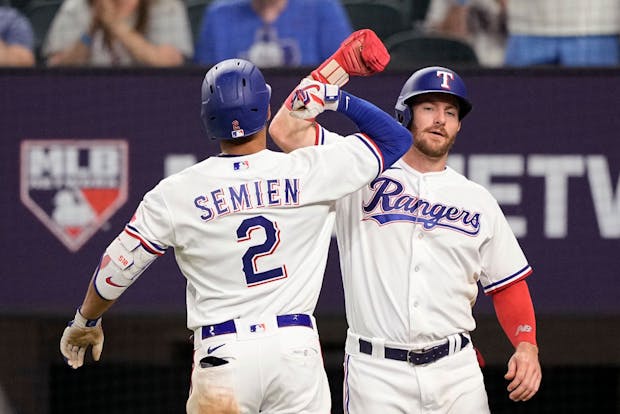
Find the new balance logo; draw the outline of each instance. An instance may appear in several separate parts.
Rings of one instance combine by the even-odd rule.
[[[532,331],[532,327],[529,325],[519,325],[516,330],[515,335],[516,336],[517,336],[521,333],[528,333]]]

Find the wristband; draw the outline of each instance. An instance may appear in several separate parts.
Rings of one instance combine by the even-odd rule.
[[[80,42],[86,46],[90,47],[92,44],[92,36],[91,36],[87,33],[83,33],[80,38]]]
[[[88,319],[83,316],[80,311],[80,308],[78,308],[74,317],[73,321],[70,322],[70,326],[74,326],[82,328],[90,328],[95,327],[101,323],[101,317],[94,319]]]

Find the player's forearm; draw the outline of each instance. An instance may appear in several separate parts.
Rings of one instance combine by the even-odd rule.
[[[175,47],[168,45],[156,45],[148,41],[143,35],[124,23],[119,23],[110,27],[111,32],[127,49],[136,61],[144,65],[151,66],[177,66],[183,64],[183,55]]]
[[[492,295],[496,315],[504,332],[515,348],[524,342],[536,346],[536,323],[534,310],[531,298],[527,284],[525,280],[522,280]]]
[[[92,281],[90,282],[86,295],[82,304],[80,308],[80,312],[85,318],[93,320],[98,318],[114,304],[116,300],[105,300],[97,293]]]
[[[314,145],[316,134],[316,127],[315,123],[293,117],[289,113],[290,111],[284,104],[278,111],[272,120],[269,127],[269,133],[272,139],[281,150],[285,152],[289,152],[298,148]]]
[[[385,160],[385,165],[388,166],[392,164],[397,160],[410,148],[412,141],[412,136],[409,130],[405,128],[397,122],[392,117],[376,106],[360,98],[341,90],[338,108],[338,112],[342,113],[354,122],[361,132],[369,136],[380,148]]]

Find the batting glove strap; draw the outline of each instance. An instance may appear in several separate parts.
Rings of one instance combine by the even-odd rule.
[[[101,317],[94,319],[88,319],[83,316],[80,311],[80,308],[78,308],[75,315],[73,320],[69,322],[69,326],[72,326],[82,328],[91,328],[96,327],[101,325]]]
[[[325,84],[308,78],[304,78],[295,90],[292,96],[292,102],[290,106],[292,110],[290,114],[296,118],[309,120],[314,118],[318,115],[326,110],[336,111],[338,107],[340,92],[338,85]]]

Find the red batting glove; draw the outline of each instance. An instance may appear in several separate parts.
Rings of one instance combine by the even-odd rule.
[[[312,78],[322,83],[334,84],[341,87],[349,81],[349,75],[356,76],[368,76],[383,71],[387,65],[390,59],[390,55],[384,45],[375,33],[375,32],[369,29],[363,29],[354,32],[346,39],[341,44],[338,50],[311,73]]]

